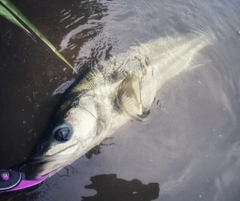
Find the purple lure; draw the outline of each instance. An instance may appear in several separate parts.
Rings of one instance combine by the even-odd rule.
[[[0,171],[0,193],[11,192],[20,190],[28,188],[36,185],[42,182],[47,178],[48,178],[48,174],[36,179],[30,180],[26,180],[22,178],[22,174],[20,172],[12,170],[7,170],[3,169],[1,170]]]

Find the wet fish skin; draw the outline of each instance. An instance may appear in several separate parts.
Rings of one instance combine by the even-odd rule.
[[[193,59],[198,54],[201,49],[215,41],[215,36],[210,30],[204,31],[200,30],[183,36],[159,38],[140,45],[135,47],[131,47],[126,53],[119,54],[99,63],[84,76],[79,79],[72,87],[65,92],[53,114],[49,125],[45,132],[44,136],[38,144],[38,149],[34,156],[34,160],[38,162],[29,173],[29,177],[34,178],[49,173],[50,176],[83,155],[107,137],[111,135],[120,127],[131,119],[138,119],[145,112],[149,110],[157,92],[165,82],[171,79],[184,71],[193,69],[192,65],[194,65]],[[61,142],[55,139],[56,131],[60,130],[63,128],[67,128],[71,137],[67,141]]]

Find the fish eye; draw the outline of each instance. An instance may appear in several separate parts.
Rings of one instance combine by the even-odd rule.
[[[63,126],[59,126],[54,129],[53,132],[54,139],[60,142],[64,142],[68,141],[71,137],[72,136],[72,132],[68,126],[64,125]]]

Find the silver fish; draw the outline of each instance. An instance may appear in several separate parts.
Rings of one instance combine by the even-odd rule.
[[[210,31],[198,31],[183,36],[159,38],[137,46],[131,47],[127,52],[111,57],[104,61],[100,62],[84,76],[81,77],[63,96],[60,101],[59,105],[53,114],[51,122],[44,135],[43,139],[39,142],[37,151],[34,158],[37,163],[31,171],[29,175],[35,178],[47,174],[51,176],[83,155],[106,138],[113,134],[115,130],[122,126],[131,119],[140,119],[149,110],[152,103],[157,92],[165,82],[171,79],[184,71],[193,69],[193,60],[200,50],[215,41],[215,35]]]

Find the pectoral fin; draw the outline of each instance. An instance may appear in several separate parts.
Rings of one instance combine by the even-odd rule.
[[[142,116],[143,110],[141,100],[141,90],[140,79],[137,71],[133,71],[135,72],[129,72],[127,76],[122,82],[119,86],[118,92],[116,98],[116,105],[118,105],[119,109],[124,111],[125,112],[131,117],[135,119],[138,119],[141,114]]]

